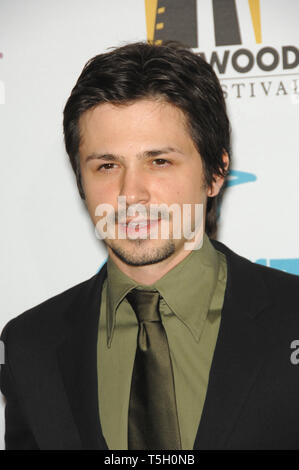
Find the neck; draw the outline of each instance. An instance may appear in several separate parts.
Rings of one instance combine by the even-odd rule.
[[[109,255],[118,268],[129,277],[139,284],[147,285],[151,285],[161,278],[178,264],[192,252],[189,250],[183,250],[178,253],[175,253],[166,259],[156,263],[147,265],[139,266],[135,266],[129,265],[124,262],[119,258],[115,254],[110,247],[107,247]]]

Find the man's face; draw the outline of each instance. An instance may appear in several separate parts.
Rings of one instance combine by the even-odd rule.
[[[182,111],[171,104],[156,100],[147,100],[143,99],[127,105],[116,106],[109,103],[101,104],[91,110],[86,111],[80,118],[81,143],[80,148],[80,163],[83,189],[85,193],[87,207],[95,226],[99,219],[95,214],[96,207],[100,204],[109,204],[114,207],[116,223],[116,238],[106,238],[105,243],[112,258],[116,257],[128,265],[139,266],[156,263],[168,258],[183,257],[185,238],[173,238],[173,218],[169,211],[169,239],[162,239],[160,231],[158,239],[146,238],[131,239],[128,235],[121,239],[117,237],[118,221],[118,196],[125,196],[127,208],[133,204],[142,204],[146,209],[149,219],[151,204],[165,204],[169,207],[175,203],[181,206],[185,204],[203,204],[205,209],[208,189],[205,185],[202,160],[187,130],[185,117]],[[194,213],[192,209],[192,229],[194,229]],[[126,227],[122,228],[126,235]],[[140,217],[137,211],[135,217]]]

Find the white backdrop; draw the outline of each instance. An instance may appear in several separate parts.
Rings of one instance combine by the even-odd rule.
[[[144,0],[2,0],[0,8],[0,103],[1,136],[0,143],[1,167],[0,202],[1,206],[1,229],[0,236],[1,264],[0,329],[10,319],[50,297],[92,276],[106,260],[106,252],[102,244],[94,237],[94,230],[78,194],[73,174],[63,147],[62,124],[62,111],[67,98],[86,61],[109,47],[147,38]],[[238,253],[252,260],[299,274],[298,223],[298,181],[299,67],[282,68],[282,46],[298,46],[299,1],[295,0],[260,0],[262,41],[258,44],[254,35],[248,0],[237,0],[237,10],[243,45],[215,46],[211,0],[197,0],[198,52],[205,52],[208,61],[214,50],[221,57],[228,50],[229,58],[225,73],[218,73],[225,92],[233,131],[233,174],[222,209],[219,239]],[[255,57],[264,46],[273,48],[279,53],[279,62],[273,71],[262,71],[256,63],[248,73],[237,72],[231,65],[231,56],[241,48],[245,48]],[[1,445],[3,449],[4,420],[2,402],[0,429]],[[240,67],[245,67],[247,58],[241,55],[238,62]],[[270,53],[263,58],[265,64],[270,64],[273,59]]]

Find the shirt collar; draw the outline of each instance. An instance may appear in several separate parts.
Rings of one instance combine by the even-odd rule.
[[[211,300],[217,283],[219,267],[219,259],[216,251],[205,232],[203,239],[203,243],[201,248],[197,250],[193,250],[179,263],[151,286],[142,286],[129,277],[119,269],[110,257],[108,257],[107,266],[107,301],[106,305],[107,343],[109,348],[111,345],[116,319],[117,310],[120,304],[126,296],[128,292],[134,288],[156,289],[164,299],[167,304],[172,311],[184,324],[190,330],[196,341],[200,341],[199,340],[208,312]]]

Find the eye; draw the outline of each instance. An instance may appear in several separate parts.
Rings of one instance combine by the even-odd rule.
[[[170,164],[170,162],[169,161],[164,159],[159,158],[152,161],[154,162],[152,163],[157,162],[162,162],[162,163],[166,162],[166,164]],[[162,164],[157,164],[159,165],[155,165],[153,166],[158,166],[163,167],[168,165]]]
[[[101,171],[102,169],[103,167],[105,171],[108,171],[113,168],[110,167],[116,164],[110,163],[105,163],[107,164],[103,164],[98,167],[97,171]],[[107,168],[108,167],[110,168]]]

